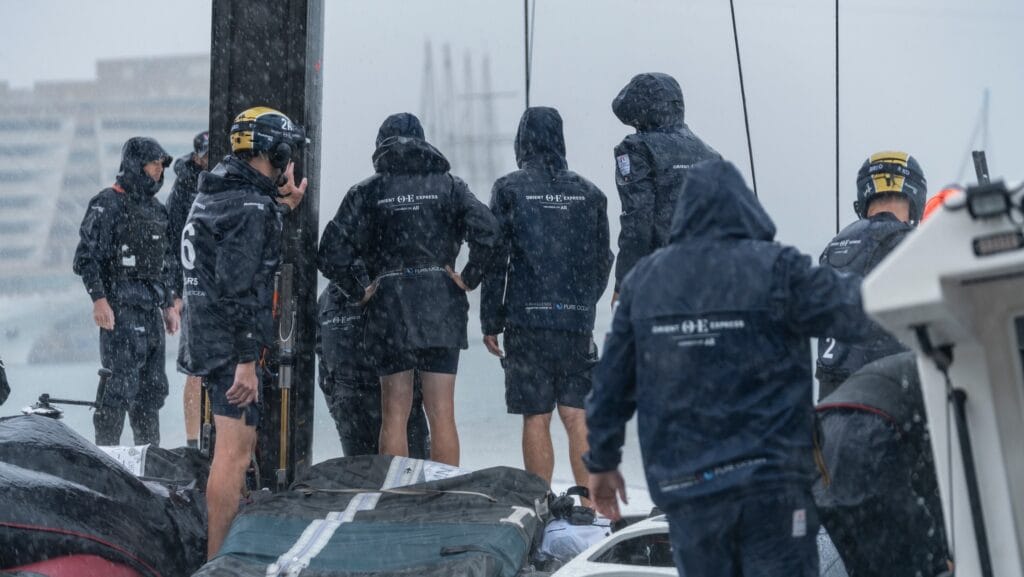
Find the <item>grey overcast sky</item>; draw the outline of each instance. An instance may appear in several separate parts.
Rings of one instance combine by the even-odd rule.
[[[986,87],[991,91],[990,163],[993,173],[1016,180],[1024,177],[1023,118],[1017,111],[1024,100],[1024,66],[1018,41],[1024,21],[1024,4],[1009,0],[844,0],[841,9],[842,222],[853,220],[854,176],[865,156],[878,149],[900,148],[915,154],[925,169],[932,191],[957,178]],[[629,131],[611,115],[610,100],[635,72],[666,71],[678,77],[687,98],[687,120],[695,131],[749,174],[727,0],[537,0],[532,103],[559,107],[565,120],[570,166],[595,182],[609,195],[613,220],[619,209],[613,182],[612,147]],[[513,133],[522,107],[522,3],[517,0],[326,0],[322,224],[332,215],[346,188],[371,173],[370,157],[378,123],[390,112],[419,110],[425,40],[453,46],[458,80],[464,52],[491,55],[495,90],[518,92],[517,97],[498,102],[497,120],[500,132]],[[779,226],[780,238],[816,255],[834,228],[833,5],[825,0],[735,0],[761,198]],[[6,32],[0,38],[0,80],[22,88],[40,80],[92,78],[96,59],[208,52],[210,1],[188,0],[171,4],[141,0],[0,0]],[[500,155],[503,168],[514,167],[510,145]],[[485,201],[489,190],[474,191]]]

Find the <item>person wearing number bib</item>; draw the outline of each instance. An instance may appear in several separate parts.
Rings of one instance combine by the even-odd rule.
[[[158,445],[160,440],[159,412],[168,393],[164,332],[175,335],[180,324],[175,288],[172,246],[167,237],[167,211],[155,196],[162,186],[164,170],[172,159],[155,139],[135,136],[123,144],[121,163],[115,184],[103,190],[90,200],[80,228],[80,241],[75,252],[73,270],[80,276],[93,302],[93,318],[100,330],[101,365],[113,371],[103,391],[98,391],[97,408],[93,417],[97,445],[119,445],[127,413],[136,445]]]
[[[864,162],[857,176],[858,200],[853,204],[858,220],[843,229],[825,248],[819,259],[819,264],[863,278],[875,268],[914,228],[922,219],[926,201],[926,181],[920,166],[913,157],[904,152],[885,151],[874,154]],[[889,333],[878,327],[870,339],[857,343],[848,342],[831,335],[819,340],[815,375],[819,383],[819,400],[835,391],[851,375],[869,362],[907,350],[905,346]]]
[[[420,121],[412,114],[402,113],[389,116],[379,129],[373,161],[376,174],[350,189],[322,236],[318,257],[319,270],[348,297],[366,306],[365,348],[381,380],[382,419],[380,453],[408,457],[407,424],[413,401],[414,374],[418,372],[422,380],[423,402],[431,434],[431,460],[453,465],[459,464],[459,442],[454,413],[454,389],[460,349],[467,348],[468,301],[466,293],[478,285],[490,261],[499,238],[496,221],[488,208],[475,197],[464,182],[449,173],[449,161],[425,139]],[[463,241],[469,245],[468,261],[460,274],[453,270]],[[359,278],[357,264],[365,263],[369,284]]]
[[[667,513],[675,563],[682,575],[705,577],[818,577],[818,520],[811,492],[814,479],[812,383],[809,339],[831,333],[853,341],[869,333],[871,323],[862,309],[859,278],[812,264],[809,257],[774,241],[775,226],[733,164],[713,159],[697,165],[690,172],[675,211],[669,245],[639,261],[623,282],[620,299],[586,405],[590,451],[583,458],[590,472],[590,495],[599,511],[614,519],[619,517],[618,497],[625,497],[625,481],[618,470],[627,422],[637,412],[639,437],[650,495],[655,504]]]
[[[208,517],[208,556],[212,558],[219,550],[235,516],[245,476],[257,438],[256,428],[260,420],[260,380],[256,365],[262,351],[273,345],[273,279],[280,262],[284,215],[295,209],[303,198],[308,181],[295,185],[293,156],[306,142],[304,130],[279,111],[265,107],[251,107],[235,117],[230,130],[231,153],[212,170],[199,175],[197,196],[183,228],[180,244],[184,299],[184,328],[178,363],[184,373],[204,377],[217,432],[207,489]]]

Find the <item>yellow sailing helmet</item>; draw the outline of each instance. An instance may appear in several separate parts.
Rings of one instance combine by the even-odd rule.
[[[295,151],[304,146],[308,141],[302,127],[292,122],[286,115],[272,108],[260,106],[250,108],[237,115],[233,122],[229,133],[232,153],[236,154],[242,152],[264,153],[268,155],[273,166],[282,170],[288,165]]]
[[[922,170],[917,160],[905,152],[893,151],[884,151],[873,154],[864,163],[857,174],[857,200],[854,204],[855,211],[860,218],[866,218],[868,206],[875,197],[887,195],[896,195],[906,198],[909,202],[911,219],[915,224],[921,221],[927,197],[927,184]]]

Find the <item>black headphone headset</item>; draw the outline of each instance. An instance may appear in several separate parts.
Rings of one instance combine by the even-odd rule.
[[[278,141],[273,144],[268,152],[268,157],[272,166],[280,170],[285,170],[292,158],[293,152],[292,147],[286,142]]]

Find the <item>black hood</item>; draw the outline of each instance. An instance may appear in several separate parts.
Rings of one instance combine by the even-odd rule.
[[[201,193],[214,194],[246,188],[254,187],[262,193],[272,197],[276,195],[278,189],[272,180],[262,174],[246,162],[239,159],[233,155],[229,155],[211,171],[203,172],[199,174],[197,190]]]
[[[562,120],[559,113],[556,109],[548,107],[532,107],[526,109],[521,117],[515,142],[515,152],[517,164],[520,168],[536,163],[554,169],[565,169],[567,165]]]
[[[145,174],[143,167],[150,162],[160,160],[165,168],[171,164],[172,158],[155,139],[144,137],[132,137],[127,140],[123,146],[120,167],[116,179],[117,183],[130,195],[147,196],[152,197],[161,189],[163,182],[163,175],[157,182]]]
[[[177,178],[194,178],[204,169],[195,163],[193,157],[195,153],[188,153],[176,158],[172,166]]]
[[[414,115],[410,113],[397,113],[386,118],[379,129],[375,144],[378,149],[384,141],[391,137],[402,136],[425,140],[424,130],[418,118]]]
[[[741,174],[733,164],[723,160],[708,160],[698,164],[689,170],[686,181],[675,208],[671,226],[670,242],[694,240],[750,239],[766,241],[774,240],[776,229],[772,221],[750,189],[746,185]]]
[[[194,188],[199,175],[204,169],[193,160],[194,153],[188,153],[179,157],[174,161],[173,168],[178,182],[186,183],[190,188]]]
[[[386,139],[378,146],[373,155],[373,164],[376,172],[380,173],[403,174],[433,173],[444,173],[450,171],[450,164],[440,151],[422,139],[405,136],[393,136]]]
[[[379,129],[376,141],[376,149],[372,157],[375,170],[379,173],[409,174],[416,173],[445,173],[451,168],[446,158],[434,147],[425,141],[424,131],[418,118],[410,113],[397,113],[386,118]]]
[[[682,91],[678,83],[672,76],[662,73],[642,73],[632,78],[613,100],[612,107],[614,114],[625,124],[633,127],[640,131],[678,128],[684,126],[684,103]]]

